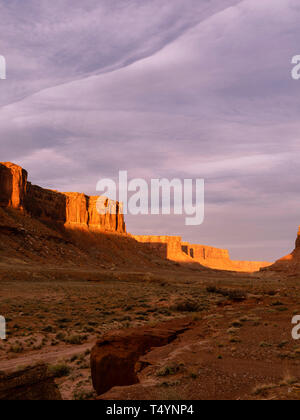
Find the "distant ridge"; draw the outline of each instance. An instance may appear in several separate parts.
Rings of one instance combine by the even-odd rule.
[[[100,265],[102,257],[106,261],[128,264],[132,261],[136,264],[141,264],[146,267],[150,264],[171,261],[185,264],[196,264],[200,267],[221,270],[244,272],[255,272],[272,264],[267,262],[231,261],[228,250],[215,248],[209,246],[182,242],[181,237],[171,236],[133,236],[127,233],[122,207],[119,202],[106,199],[103,205],[106,211],[101,214],[97,211],[97,203],[98,197],[75,192],[62,193],[32,185],[28,180],[28,172],[19,166],[9,162],[0,163],[0,207],[4,212],[0,218],[0,233],[10,240],[4,239],[5,249],[10,253],[6,243],[10,243],[11,249],[16,247],[23,257],[27,254],[29,259],[38,256],[42,258],[46,242],[46,254],[59,259],[65,254],[64,262],[71,261],[78,263],[79,259],[78,246],[81,252],[80,256],[87,254],[86,264],[92,256],[93,264]],[[56,251],[58,242],[62,245],[59,256]],[[103,234],[116,236],[111,239]],[[77,249],[72,249],[71,245],[75,245]]]

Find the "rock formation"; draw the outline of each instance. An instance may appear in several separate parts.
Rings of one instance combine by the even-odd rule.
[[[295,274],[299,273],[300,269],[300,226],[298,232],[298,233],[295,245],[295,248],[293,252],[275,262],[276,263],[267,268],[267,270],[281,272],[289,274]]]
[[[229,250],[216,248],[208,246],[196,244],[190,244],[187,242],[182,242],[181,237],[161,236],[133,236],[139,242],[146,243],[159,252],[162,257],[175,261],[182,262],[193,262],[198,263],[209,268],[232,271],[247,272],[254,272],[258,271],[262,268],[271,265],[271,263],[265,262],[237,261],[230,260]]]
[[[149,327],[114,331],[106,334],[96,345],[92,350],[91,355],[91,366],[93,385],[98,395],[102,395],[113,387],[131,385],[138,383],[138,372],[142,367],[138,362],[141,356],[145,355],[151,348],[164,346],[175,340],[179,334],[181,334],[188,329],[190,323],[185,320],[169,321],[158,328],[153,328]]]
[[[80,231],[91,233],[103,232],[125,234],[126,228],[121,203],[112,201],[104,197],[88,196],[82,193],[71,192],[65,193],[46,189],[33,185],[27,181],[27,172],[17,165],[10,163],[0,163],[0,208],[5,209],[10,208],[18,210],[49,227],[58,231],[62,226],[69,231]],[[196,244],[190,244],[182,241],[180,236],[127,236],[132,242],[137,241],[136,245],[147,244],[147,250],[155,250],[155,255],[165,260],[187,263],[198,263],[206,267],[215,269],[246,272],[254,272],[271,264],[263,262],[232,261],[227,250]],[[9,226],[4,224],[1,228],[3,233],[9,229],[14,229],[15,234],[20,233],[20,226]],[[84,242],[81,237],[78,242]]]
[[[0,207],[5,207],[17,209],[27,212],[36,218],[61,224],[68,228],[98,231],[104,231],[122,233],[126,233],[126,228],[120,204],[107,199],[103,200],[101,215],[97,209],[98,197],[90,197],[80,193],[61,193],[56,191],[44,189],[34,185],[27,181],[27,172],[20,167],[11,163],[0,163]]]
[[[37,401],[37,400],[46,401],[60,400],[62,399],[59,391],[54,381],[53,375],[49,373],[46,365],[42,364],[33,367],[29,367],[12,373],[4,374],[0,373],[0,400],[28,401],[32,400]]]

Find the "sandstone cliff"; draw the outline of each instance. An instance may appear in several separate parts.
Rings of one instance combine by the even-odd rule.
[[[122,213],[120,204],[107,199],[103,201],[104,210],[101,215],[97,210],[97,203],[98,197],[90,197],[80,193],[61,193],[56,191],[44,189],[34,185],[27,181],[27,172],[20,167],[11,163],[0,163],[0,207],[19,209],[27,212],[38,219],[55,222],[71,229],[77,229],[123,233],[126,232],[124,217]]]
[[[271,265],[271,263],[266,262],[234,261],[230,259],[229,251],[225,249],[221,249],[203,245],[195,244],[191,244],[187,242],[182,242],[181,237],[161,236],[133,236],[139,242],[146,243],[154,249],[158,251],[162,257],[166,258],[173,261],[194,263],[198,263],[206,267],[221,270],[245,272],[255,272],[260,270],[260,269]]]
[[[99,264],[112,261],[122,264],[130,264],[130,261],[139,261],[144,266],[153,263],[156,258],[167,263],[171,261],[186,263],[197,263],[204,267],[222,270],[250,272],[256,271],[271,264],[262,262],[231,261],[228,250],[184,242],[177,236],[125,236],[113,238],[97,233],[118,234],[126,234],[126,228],[121,203],[115,202],[103,197],[100,203],[97,196],[88,196],[82,193],[73,192],[63,193],[33,185],[27,181],[27,172],[17,165],[10,163],[0,163],[0,246],[3,258],[4,254],[31,258],[47,258],[51,254],[57,263],[61,261],[75,261],[79,264],[89,262],[91,258]],[[299,238],[296,244],[300,244]]]
[[[11,163],[0,163],[0,206],[16,208],[17,209],[23,209],[24,199],[26,194],[27,182],[27,172],[20,167]]]

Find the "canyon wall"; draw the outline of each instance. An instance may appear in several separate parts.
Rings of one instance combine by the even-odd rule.
[[[64,193],[46,189],[33,185],[27,181],[27,172],[17,165],[10,163],[0,163],[0,208],[13,208],[25,212],[33,217],[46,223],[62,226],[68,229],[98,232],[127,233],[121,203],[115,202],[104,197],[99,202],[99,197],[74,192]],[[228,250],[202,245],[183,242],[180,236],[132,236],[136,241],[147,245],[148,249],[153,249],[157,255],[164,259],[180,262],[193,263],[198,263],[204,266],[215,269],[235,271],[253,272],[270,265],[270,263],[241,261],[231,261]],[[295,257],[292,256],[300,254],[296,251],[285,259],[289,261]],[[300,237],[297,238],[296,249],[300,250]]]
[[[27,181],[27,172],[20,167],[11,163],[0,163],[0,206],[3,207],[13,208],[25,211],[34,217],[46,221],[51,221],[63,225],[67,228],[72,229],[79,229],[97,231],[104,231],[122,233],[126,233],[126,228],[121,205],[117,202],[108,199],[104,199],[101,205],[102,213],[98,212],[97,205],[98,197],[93,196],[91,197],[81,193],[62,193],[55,191],[46,189],[33,185]]]
[[[157,251],[163,257],[174,261],[181,262],[198,263],[209,268],[221,270],[244,272],[255,272],[260,270],[260,269],[271,265],[271,263],[265,262],[239,261],[234,261],[230,259],[229,251],[225,249],[221,249],[209,246],[195,244],[191,244],[187,242],[182,242],[181,237],[163,236],[133,236],[139,242],[145,243]]]

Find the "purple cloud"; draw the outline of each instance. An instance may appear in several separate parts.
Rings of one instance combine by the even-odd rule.
[[[12,1],[9,6],[0,3],[0,13],[5,16],[6,30],[0,44],[0,53],[5,54],[11,46],[13,69],[10,81],[1,82],[0,145],[2,159],[15,161],[28,169],[34,182],[63,190],[76,190],[94,193],[98,177],[117,177],[119,170],[128,169],[130,177],[198,177],[206,179],[206,221],[200,228],[186,228],[182,217],[127,217],[128,229],[133,233],[179,234],[189,241],[229,248],[234,259],[273,260],[290,251],[299,221],[299,129],[300,83],[291,79],[291,56],[300,53],[299,7],[297,0],[206,1],[147,1],[143,2],[114,0],[81,3],[65,1],[51,8],[32,0],[24,15],[18,1]],[[33,33],[22,39],[22,30],[32,23],[33,18],[36,22]],[[24,72],[18,71],[27,56]],[[64,25],[68,12],[71,20]],[[16,29],[15,22],[23,23]]]

